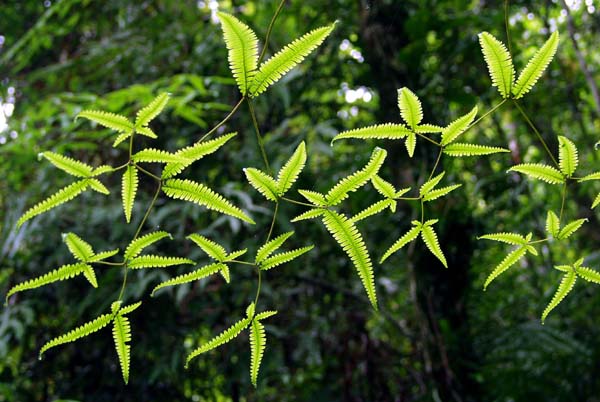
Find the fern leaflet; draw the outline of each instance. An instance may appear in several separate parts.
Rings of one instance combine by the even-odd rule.
[[[303,140],[296,149],[290,158],[279,171],[277,179],[277,194],[282,197],[291,187],[296,181],[298,177],[305,165],[307,157],[305,143]]]
[[[412,132],[404,124],[390,123],[383,124],[345,131],[337,135],[333,138],[332,143],[338,140],[351,138],[354,139],[402,139]]]
[[[107,187],[102,184],[99,180],[93,178],[89,178],[88,181],[89,186],[95,191],[105,195],[111,194]]]
[[[471,156],[475,156],[488,155],[498,153],[510,152],[510,150],[504,148],[465,143],[454,143],[444,147],[443,151],[446,155],[454,157]]]
[[[224,261],[227,257],[227,253],[226,249],[217,243],[201,235],[197,234],[192,234],[186,237],[193,241],[199,247],[208,255],[212,258],[220,262]]]
[[[258,169],[254,168],[245,168],[243,170],[249,183],[260,193],[268,200],[273,201],[277,201],[278,193],[278,184],[272,177]]]
[[[593,210],[596,206],[600,205],[600,193],[599,193],[594,200],[591,207]]]
[[[402,119],[408,124],[411,129],[415,129],[423,119],[423,115],[421,103],[418,97],[410,89],[403,87],[398,90],[398,105]]]
[[[176,257],[169,257],[154,255],[143,255],[131,259],[128,263],[128,267],[132,269],[155,268],[159,268],[185,264],[194,264],[194,261],[186,258]]]
[[[560,221],[558,216],[552,211],[548,211],[547,216],[545,229],[548,234],[554,236],[552,237],[557,237],[559,233],[560,227]]]
[[[577,149],[575,145],[572,141],[567,138],[563,136],[558,136],[559,144],[559,166],[562,173],[568,177],[571,177],[576,170],[578,165],[578,153]]]
[[[522,245],[507,255],[501,262],[492,272],[487,278],[484,284],[484,290],[486,290],[488,285],[496,278],[503,273],[523,257],[524,257],[527,251],[527,245]]]
[[[127,384],[129,379],[130,355],[130,350],[131,346],[128,344],[131,340],[131,326],[128,318],[118,313],[114,318],[113,323],[113,328],[112,332],[116,350],[120,364],[123,377],[125,384]]]
[[[535,53],[519,76],[512,89],[512,93],[515,99],[519,99],[529,92],[543,73],[555,55],[559,41],[559,36],[558,31],[555,31],[540,49]]]
[[[489,72],[493,86],[497,87],[502,97],[506,99],[510,97],[515,74],[512,58],[510,54],[503,43],[487,32],[483,32],[479,34],[479,41]]]
[[[394,253],[399,250],[407,244],[412,241],[416,239],[419,235],[421,231],[421,227],[420,222],[417,222],[417,225],[410,230],[397,240],[384,254],[380,260],[380,263],[382,263]]]
[[[83,262],[87,262],[94,254],[93,248],[90,244],[86,242],[74,233],[71,232],[64,235],[63,239],[69,250],[74,257],[79,260]]]
[[[90,263],[101,261],[105,260],[106,259],[119,253],[120,249],[115,249],[113,250],[109,250],[98,253],[91,257],[88,261]]]
[[[159,138],[158,137],[153,131],[153,130],[148,127],[137,127],[136,130],[137,133],[153,139]]]
[[[592,180],[600,180],[600,172],[594,172],[594,173],[587,175],[577,180],[580,182]]]
[[[306,199],[313,204],[317,206],[324,206],[328,203],[324,195],[315,191],[307,190],[298,190],[299,193]]]
[[[56,167],[62,170],[70,175],[83,178],[92,176],[93,168],[86,164],[68,157],[55,153],[48,151],[41,154]]]
[[[393,198],[397,197],[396,191],[393,185],[380,177],[381,176],[375,175],[370,179],[375,189],[382,195],[387,198]]]
[[[377,214],[387,208],[391,208],[396,205],[396,201],[392,199],[384,199],[375,203],[356,214],[349,219],[353,222],[358,222],[370,216]]]
[[[313,219],[319,217],[324,214],[324,209],[318,208],[314,208],[316,209],[311,209],[293,218],[291,221],[293,223],[304,220]]]
[[[568,294],[573,288],[576,282],[576,274],[574,270],[571,270],[565,274],[562,279],[557,290],[549,304],[543,312],[541,319],[543,324],[548,315]]]
[[[130,242],[125,251],[124,258],[128,260],[135,257],[139,255],[143,249],[162,239],[167,237],[171,239],[173,238],[168,232],[162,231],[155,231],[142,236],[135,239]]]
[[[440,247],[437,235],[432,226],[434,224],[438,221],[436,220],[431,220],[426,222],[425,222],[421,228],[421,236],[427,247],[437,258],[441,261],[445,268],[448,268],[447,262],[443,252]]]
[[[161,150],[150,148],[144,149],[131,156],[134,162],[167,163],[165,164],[172,163],[184,164],[189,163],[188,159],[180,155],[171,153]]]
[[[268,270],[278,266],[284,263],[289,262],[306,253],[315,247],[312,245],[285,252],[279,253],[265,259],[260,265],[260,269],[264,270]]]
[[[550,184],[559,184],[564,183],[565,179],[562,173],[558,170],[550,166],[541,164],[520,164],[512,167],[507,171],[513,171],[525,174],[533,178],[542,180]]]
[[[443,172],[438,175],[426,181],[420,188],[420,196],[423,197],[426,195],[436,187],[445,175],[445,172]]]
[[[600,273],[591,269],[587,267],[577,267],[576,270],[577,274],[586,281],[598,284],[600,284]]]
[[[250,371],[252,384],[256,387],[258,374],[261,362],[266,346],[266,338],[265,329],[262,323],[255,319],[251,321],[250,332],[249,340],[250,338],[251,360]]]
[[[139,178],[138,177],[138,172],[137,168],[133,165],[128,165],[126,170],[123,175],[122,180],[122,198],[123,208],[127,223],[131,222],[130,221],[135,199],[138,187]]]
[[[569,237],[579,229],[584,223],[588,221],[589,220],[585,218],[583,219],[579,219],[571,222],[566,225],[562,228],[558,234],[557,239],[565,239]]]
[[[135,124],[136,130],[138,131],[148,125],[150,121],[160,114],[168,102],[169,100],[169,93],[161,93],[155,98],[146,106],[137,112]]]
[[[478,237],[478,239],[483,239],[496,241],[505,243],[513,245],[523,245],[527,244],[526,238],[519,234],[515,233],[502,232],[500,233],[489,234]]]
[[[124,133],[131,134],[134,128],[133,124],[124,116],[108,112],[92,110],[86,110],[78,114],[76,118],[82,117],[88,119],[97,123],[104,127],[112,129],[120,133]]]
[[[452,191],[462,186],[462,184],[457,184],[455,185],[447,186],[442,188],[436,189],[429,192],[425,195],[423,197],[423,201],[425,202],[432,201],[436,199],[446,195]]]
[[[405,146],[407,150],[407,152],[410,158],[414,157],[414,152],[416,148],[416,134],[411,132],[408,135],[405,142]]]
[[[463,116],[458,118],[451,123],[443,129],[442,134],[441,145],[444,146],[448,145],[458,138],[459,136],[467,130],[474,120],[477,114],[478,110],[477,106],[474,106],[470,112]]]
[[[268,257],[275,251],[282,246],[285,241],[291,237],[295,233],[292,231],[281,234],[280,236],[279,236],[267,242],[258,249],[255,260],[256,263],[260,263]]]

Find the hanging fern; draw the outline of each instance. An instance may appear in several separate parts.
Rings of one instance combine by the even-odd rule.
[[[122,201],[126,222],[129,223],[131,219],[131,216],[133,208],[138,187],[138,183],[139,181],[137,168],[133,165],[128,165],[123,175],[122,180]]]
[[[548,315],[568,294],[573,288],[576,282],[576,274],[574,270],[570,270],[569,272],[564,275],[558,288],[551,301],[548,305],[543,312],[541,319],[543,324]]]
[[[479,41],[489,72],[492,81],[492,85],[497,88],[503,98],[510,98],[515,74],[512,58],[505,45],[488,32],[483,32],[479,34]]]
[[[512,89],[512,93],[515,99],[519,99],[529,92],[546,69],[549,64],[552,60],[556,52],[559,41],[559,35],[558,31],[555,31],[541,48],[533,56],[519,76]]]

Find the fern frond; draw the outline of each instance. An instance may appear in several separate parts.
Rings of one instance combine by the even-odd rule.
[[[98,180],[93,178],[88,178],[88,183],[90,187],[93,190],[102,194],[106,195],[110,194],[110,192],[107,187]]]
[[[120,144],[129,138],[133,133],[133,131],[127,131],[129,132],[124,132],[119,134],[113,143],[112,147],[113,146],[115,148]]]
[[[215,152],[231,139],[237,135],[237,131],[232,133],[224,134],[212,140],[199,142],[191,146],[179,150],[175,154],[187,160],[185,163],[169,163],[163,168],[162,177],[164,179],[173,177],[180,173],[188,166],[207,155],[211,154]]]
[[[265,329],[262,323],[255,319],[251,321],[250,330],[249,340],[250,338],[251,359],[250,370],[252,384],[256,387],[258,374],[261,362],[266,346],[266,338]]]
[[[405,142],[405,146],[407,150],[407,152],[410,158],[414,157],[414,152],[416,148],[416,134],[415,134],[411,132],[411,133],[408,134]]]
[[[557,239],[565,239],[569,237],[579,229],[584,223],[588,221],[589,220],[585,218],[583,219],[579,219],[571,222],[567,224],[562,228],[558,234]]]
[[[83,275],[94,288],[98,288],[97,278],[95,272],[91,266],[86,264],[83,268],[83,272],[82,270]]]
[[[237,250],[232,252],[227,255],[225,262],[231,261],[247,253],[247,249],[240,249],[242,250]]]
[[[390,123],[386,124],[375,125],[362,128],[345,131],[337,135],[333,138],[332,143],[338,140],[345,139],[360,139],[364,140],[369,139],[402,139],[412,132],[404,124]]]
[[[307,157],[305,143],[303,140],[296,149],[290,158],[279,171],[277,179],[277,191],[279,196],[283,196],[291,187],[296,181],[303,169],[305,165]]]
[[[166,237],[172,239],[172,235],[165,231],[155,231],[142,236],[135,239],[130,242],[125,251],[124,258],[126,261],[139,255],[143,249]]]
[[[515,233],[502,232],[500,233],[489,234],[478,237],[478,239],[483,239],[496,241],[505,243],[513,245],[523,245],[527,244],[527,240],[522,235]]]
[[[249,85],[248,92],[252,97],[256,97],[267,89],[271,85],[277,81],[290,70],[298,64],[316,48],[317,48],[334,29],[335,23],[330,25],[315,29],[295,40],[287,45],[268,60],[261,64]]]
[[[392,199],[384,199],[379,201],[364,209],[350,218],[350,221],[354,222],[358,222],[368,217],[379,213],[383,211],[384,209],[389,208],[397,202]]]
[[[576,267],[576,272],[580,277],[589,282],[600,284],[600,273],[591,269],[587,267],[578,267],[577,269]]]
[[[462,186],[462,184],[457,184],[455,185],[447,186],[442,188],[436,189],[429,192],[424,196],[423,197],[423,201],[425,202],[432,201],[436,199],[446,195],[452,191]]]
[[[117,248],[118,249],[109,250],[97,253],[88,260],[88,263],[91,263],[105,260],[106,259],[119,253],[120,250]]]
[[[415,226],[401,237],[393,244],[388,249],[384,254],[380,260],[380,264],[382,263],[394,253],[399,250],[407,244],[417,238],[421,231],[421,226],[419,222],[419,225]]]
[[[94,110],[86,110],[79,113],[76,117],[76,119],[82,117],[88,119],[97,123],[104,127],[112,129],[120,133],[129,133],[133,132],[134,126],[125,116],[107,112]]]
[[[423,118],[422,106],[420,101],[416,94],[415,94],[409,89],[404,87],[397,90],[398,98],[398,105],[402,119],[414,130],[419,124]]]
[[[192,234],[186,237],[191,240],[199,247],[208,255],[212,258],[220,262],[224,261],[227,257],[227,253],[226,249],[217,243],[201,235],[197,234]]]
[[[327,204],[331,206],[336,205],[348,197],[348,193],[356,190],[368,182],[373,176],[377,174],[383,163],[387,155],[386,151],[380,148],[375,148],[367,165],[362,169],[340,180],[326,195]]]
[[[503,273],[513,265],[525,255],[527,251],[527,245],[523,245],[510,253],[503,259],[499,265],[497,265],[490,275],[487,278],[484,284],[484,290],[486,290],[488,285],[496,278]]]
[[[267,258],[260,263],[260,270],[268,270],[295,259],[309,251],[315,247],[312,245],[276,254],[272,256]]]
[[[443,151],[446,155],[454,157],[471,156],[477,156],[488,155],[498,153],[510,152],[510,150],[504,148],[498,147],[486,146],[474,144],[462,143],[454,143],[445,147]]]
[[[424,182],[420,188],[420,196],[423,197],[426,195],[436,187],[445,175],[445,171],[442,171],[441,173],[434,177]]]
[[[74,277],[77,275],[81,274],[88,265],[84,263],[72,264],[64,265],[43,275],[18,284],[12,287],[8,292],[6,296],[6,302],[14,293],[35,289],[54,282],[66,280]]]
[[[150,138],[155,139],[159,137],[153,132],[153,130],[148,127],[137,127],[136,129],[136,133],[143,135]]]
[[[278,184],[272,177],[258,169],[254,168],[244,168],[243,170],[249,183],[260,193],[268,200],[273,201],[277,201],[278,197]]]
[[[113,321],[113,330],[112,330],[115,347],[118,357],[124,381],[127,385],[129,378],[130,356],[130,347],[129,343],[131,340],[131,326],[128,318],[117,313]]]
[[[441,145],[444,146],[448,145],[455,140],[463,133],[467,130],[474,120],[477,114],[478,110],[477,106],[474,106],[470,112],[458,118],[452,122],[446,127],[442,130]]]
[[[558,216],[552,211],[548,211],[547,216],[545,229],[548,234],[554,236],[552,237],[557,237],[560,229],[560,221]]]
[[[128,314],[140,307],[142,303],[141,301],[134,303],[123,307],[118,309],[118,314],[122,316],[126,314]]]
[[[138,172],[137,168],[133,165],[128,165],[123,175],[122,180],[122,200],[123,208],[127,223],[129,223],[131,219],[131,216],[138,187],[139,178],[138,177]]]
[[[230,275],[230,271],[228,266],[227,265],[223,265],[220,271],[221,276],[223,277],[227,284],[229,284],[231,280]]]
[[[153,297],[157,290],[167,287],[179,285],[195,281],[209,276],[214,274],[227,267],[227,266],[221,263],[213,263],[191,272],[179,275],[161,283],[156,286],[152,291],[151,296]]]
[[[447,262],[442,250],[439,244],[438,237],[432,226],[427,223],[422,226],[421,231],[421,236],[427,247],[437,258],[441,261],[445,268],[448,268]]]
[[[291,237],[294,233],[294,231],[290,231],[285,233],[284,233],[273,239],[267,242],[258,249],[256,255],[255,262],[260,263],[268,257],[275,251],[282,246],[284,242]]]
[[[169,93],[161,93],[155,98],[146,106],[137,112],[135,124],[136,129],[140,131],[139,129],[148,125],[154,118],[160,114],[168,102],[169,100]]]
[[[600,205],[600,192],[596,197],[592,204],[591,208],[593,209],[597,206]]]
[[[100,166],[99,166],[93,170],[92,175],[94,177],[96,177],[100,175],[114,171],[114,169],[112,166],[108,165],[102,165]]]
[[[503,43],[487,32],[483,32],[479,34],[479,41],[488,69],[492,82],[492,86],[497,87],[502,97],[506,99],[510,97],[515,74],[515,70],[513,65],[512,58],[510,54]]]
[[[313,219],[321,216],[324,212],[324,210],[320,208],[314,208],[316,209],[311,209],[293,218],[291,221],[293,223],[304,220]]]
[[[72,255],[77,259],[83,262],[88,261],[94,254],[92,246],[74,233],[70,232],[62,236],[63,240],[67,246]]]
[[[228,58],[230,69],[243,96],[247,94],[249,86],[257,70],[258,56],[258,40],[254,31],[235,17],[229,14],[222,12],[218,12],[217,14],[221,22],[221,26],[225,43],[228,50]]]
[[[93,168],[90,166],[84,163],[68,157],[49,151],[42,153],[41,155],[49,161],[56,167],[62,170],[70,175],[83,178],[92,176]]]
[[[381,176],[375,175],[370,179],[375,189],[382,195],[387,198],[396,198],[397,196],[396,191],[393,185],[380,177]]]
[[[520,164],[512,167],[507,171],[513,171],[525,174],[533,178],[542,180],[550,184],[559,184],[564,183],[565,179],[562,173],[558,170],[550,166],[541,164]]]
[[[414,132],[417,133],[423,134],[430,133],[440,133],[443,131],[443,127],[431,124],[421,124],[414,128]]]
[[[255,222],[239,208],[232,204],[222,196],[218,194],[203,184],[194,182],[190,180],[170,179],[163,186],[163,190],[167,196],[176,199],[192,202],[212,210],[232,216],[251,224],[255,224]]]
[[[24,223],[30,219],[49,210],[58,206],[71,200],[87,189],[89,183],[87,179],[83,179],[75,182],[61,189],[49,197],[27,210],[19,219],[16,226],[19,227]]]
[[[323,222],[327,229],[349,257],[356,269],[366,291],[369,299],[373,307],[377,310],[377,300],[372,263],[369,254],[362,236],[354,224],[345,216],[334,211],[326,210],[323,217]]]
[[[318,192],[309,190],[303,190],[301,189],[297,191],[306,199],[313,204],[317,206],[324,206],[328,203],[324,195]]]
[[[185,368],[188,368],[190,361],[197,356],[201,354],[216,348],[230,341],[239,335],[251,322],[251,318],[244,318],[237,322],[232,326],[223,332],[206,343],[202,345],[193,351],[186,357]]]
[[[148,148],[140,151],[133,155],[132,156],[132,160],[136,162],[164,163],[178,163],[185,164],[190,161],[186,158],[178,154],[174,154],[158,149]]]
[[[600,172],[595,172],[578,179],[579,182],[594,180],[600,180]]]
[[[144,255],[133,258],[129,261],[127,265],[130,269],[156,268],[167,267],[176,265],[189,264],[194,264],[194,261],[186,258],[176,257],[170,257],[154,255]]]
[[[576,273],[572,270],[563,276],[558,288],[552,299],[548,305],[543,312],[541,319],[543,325],[548,315],[568,294],[573,288],[576,282]]]
[[[563,136],[558,136],[559,146],[559,166],[562,173],[568,177],[571,177],[576,170],[578,165],[578,153],[577,149],[575,145],[572,141],[567,138]]]
[[[556,52],[559,41],[559,36],[558,31],[555,31],[540,49],[535,53],[519,76],[512,89],[512,93],[515,99],[519,99],[529,92],[546,69],[549,64],[552,60]]]

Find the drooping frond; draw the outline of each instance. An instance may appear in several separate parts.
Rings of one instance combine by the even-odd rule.
[[[323,222],[327,229],[349,257],[356,269],[366,291],[369,299],[373,307],[377,310],[377,300],[372,263],[369,254],[362,236],[354,224],[345,216],[334,211],[326,210],[323,217]]]
[[[527,251],[527,246],[523,245],[510,253],[502,260],[500,264],[496,266],[492,272],[487,278],[484,284],[484,290],[486,290],[488,285],[496,278],[503,273],[523,257],[524,257]]]
[[[415,134],[411,132],[411,133],[408,134],[405,142],[405,146],[407,150],[407,152],[410,158],[414,157],[414,152],[416,148],[416,134]]]
[[[505,243],[513,245],[525,245],[527,242],[526,238],[519,234],[515,233],[502,232],[500,233],[489,234],[478,237],[478,239],[483,239],[496,241]]]
[[[259,313],[255,315],[255,320],[260,321],[264,319],[268,318],[277,314],[277,311],[272,311],[272,310],[270,311],[266,311]]]
[[[148,125],[148,123],[161,113],[164,108],[169,100],[169,93],[161,93],[155,98],[146,106],[137,112],[135,126],[137,130]]]
[[[600,180],[600,172],[594,172],[594,173],[587,175],[577,180],[580,182],[594,180]]]
[[[157,149],[150,148],[144,149],[131,156],[134,162],[140,162],[163,163],[180,163],[185,164],[189,162],[189,160],[181,155],[169,153],[169,152]]]
[[[520,164],[512,167],[507,171],[513,171],[525,174],[533,178],[542,180],[550,184],[559,184],[564,183],[565,179],[562,173],[558,170],[550,166],[541,164]]]
[[[479,42],[486,62],[493,86],[497,87],[502,97],[506,99],[510,97],[515,74],[512,58],[506,47],[503,43],[487,32],[483,32],[479,34]]]
[[[133,269],[154,268],[158,268],[186,264],[194,264],[194,261],[186,258],[178,257],[170,257],[154,255],[144,255],[133,258],[127,264],[129,268]]]
[[[220,262],[224,261],[227,257],[227,252],[225,248],[217,243],[201,235],[197,234],[192,234],[186,237],[191,240],[199,247],[208,255],[212,258]]]
[[[260,193],[268,200],[273,201],[277,201],[278,195],[278,184],[272,177],[258,169],[254,168],[245,168],[243,170],[249,183]]]
[[[86,336],[103,328],[111,322],[113,318],[113,314],[104,314],[91,321],[80,326],[75,329],[68,332],[45,343],[40,350],[39,355],[39,359],[41,359],[44,353],[51,348],[60,345],[76,341],[76,340]]]
[[[588,221],[588,220],[589,219],[585,218],[583,219],[579,219],[571,222],[567,224],[562,228],[558,234],[557,239],[565,239],[569,237],[579,229],[584,223]]]
[[[471,156],[475,156],[488,155],[498,153],[510,152],[510,150],[504,148],[465,143],[454,143],[447,146],[442,150],[447,155],[454,157]]]
[[[130,347],[129,343],[131,340],[131,326],[128,318],[117,313],[113,321],[113,330],[112,330],[115,347],[118,357],[124,381],[127,385],[129,378],[130,356]]]
[[[220,270],[220,273],[226,282],[227,283],[229,284],[231,280],[230,275],[229,267],[227,265],[223,265]]]
[[[427,247],[442,263],[444,267],[448,268],[447,262],[439,243],[437,234],[432,227],[433,223],[426,223],[421,227],[421,236]]]
[[[116,249],[100,252],[91,257],[88,261],[90,263],[101,261],[105,260],[106,259],[119,253],[120,250],[118,248]]]
[[[451,143],[467,130],[474,120],[477,114],[478,110],[477,106],[474,106],[470,112],[458,118],[451,123],[446,127],[442,130],[441,145],[443,146],[447,145]]]
[[[297,191],[306,199],[313,204],[317,206],[323,206],[327,204],[327,200],[326,200],[324,195],[318,192],[309,190],[303,190],[301,189]]]
[[[261,362],[266,346],[266,338],[265,329],[262,323],[255,319],[251,321],[250,330],[250,334],[249,338],[250,342],[251,356],[250,372],[252,384],[256,387],[258,374]]]
[[[54,282],[66,280],[71,278],[84,272],[85,268],[89,266],[84,263],[72,264],[64,265],[43,275],[18,284],[12,287],[8,292],[6,296],[6,301],[15,293],[27,290],[35,289]]]
[[[556,52],[559,41],[559,36],[558,31],[555,31],[540,49],[535,53],[519,76],[512,89],[512,93],[515,99],[519,99],[529,92],[546,69],[549,64],[552,60]]]
[[[577,149],[575,145],[572,141],[567,138],[563,136],[558,136],[559,146],[559,166],[562,173],[568,177],[571,177],[576,170],[578,165],[578,153]]]
[[[393,245],[388,248],[380,260],[380,264],[382,263],[394,253],[399,250],[407,244],[417,238],[421,231],[421,227],[420,223],[414,227],[397,240]]]
[[[380,148],[375,148],[367,165],[362,169],[340,180],[325,196],[328,205],[336,205],[348,197],[348,193],[356,190],[368,182],[373,176],[377,174],[383,163],[387,155],[386,151]]]
[[[135,239],[130,242],[125,251],[124,258],[128,260],[135,257],[139,255],[143,249],[166,237],[172,239],[172,236],[168,232],[164,231],[155,231],[142,236]]]
[[[150,138],[155,139],[159,137],[155,134],[153,130],[148,127],[137,127],[136,129],[136,133],[143,135]]]
[[[260,263],[268,257],[275,251],[282,246],[285,241],[291,237],[294,233],[294,231],[290,231],[282,234],[279,236],[267,242],[258,249],[256,255],[255,262]]]
[[[201,354],[216,348],[230,341],[239,335],[251,322],[251,318],[244,318],[237,322],[232,326],[223,332],[206,343],[202,345],[193,351],[186,357],[185,368],[188,368],[190,361],[197,356]]]
[[[557,290],[549,304],[543,312],[541,319],[543,324],[548,315],[568,294],[573,288],[576,282],[576,274],[573,269],[565,274],[562,279]]]
[[[578,267],[577,269],[576,267],[576,272],[580,277],[589,282],[594,282],[592,283],[600,284],[600,273],[591,269],[587,267]]]
[[[162,177],[164,179],[173,177],[180,173],[188,166],[197,161],[205,156],[215,152],[231,139],[236,136],[237,132],[225,134],[214,139],[207,141],[198,142],[191,146],[179,150],[175,154],[187,160],[185,163],[169,163],[163,168]]]
[[[379,193],[385,197],[389,198],[393,198],[397,197],[395,188],[392,184],[383,179],[379,175],[375,175],[370,179],[374,187]]]
[[[138,183],[139,181],[137,168],[133,165],[128,165],[123,175],[122,180],[122,198],[123,208],[127,223],[129,223],[131,219],[131,216],[138,187]]]
[[[392,208],[392,206],[396,204],[396,201],[392,199],[384,199],[379,201],[364,209],[350,218],[351,221],[356,223],[370,216],[377,214],[381,212],[387,208]]]
[[[118,314],[122,316],[123,315],[128,314],[140,307],[142,303],[141,301],[122,307],[120,307],[120,303],[119,306],[120,308],[116,309],[118,310]]]
[[[46,199],[37,204],[25,212],[19,219],[16,226],[19,227],[28,220],[51,209],[56,207],[71,200],[87,189],[89,183],[87,179],[83,179],[75,182],[61,189]]]
[[[249,94],[254,97],[265,91],[271,85],[277,81],[290,70],[298,64],[316,48],[317,48],[334,29],[335,23],[328,26],[321,27],[309,32],[287,45],[268,60],[261,64],[251,82],[248,91]]]
[[[458,184],[454,185],[448,186],[433,190],[429,192],[425,195],[423,197],[423,201],[428,202],[428,201],[432,201],[436,199],[446,195],[452,191],[462,186],[462,184]]]
[[[63,240],[67,246],[72,255],[77,259],[84,262],[88,261],[94,254],[93,248],[90,244],[86,242],[74,233],[70,232],[63,236]]]
[[[230,69],[235,79],[241,94],[245,96],[248,92],[248,88],[256,72],[258,60],[258,40],[253,30],[233,16],[223,12],[218,12],[217,14],[221,22],[221,26],[225,43],[228,50],[228,58]]]
[[[256,223],[239,208],[232,204],[222,196],[218,194],[203,184],[194,182],[190,180],[170,179],[163,186],[163,190],[167,196],[176,199],[192,202],[205,207],[209,209],[235,217],[251,224]]]
[[[432,178],[423,183],[421,187],[420,188],[420,196],[422,197],[426,195],[437,186],[442,179],[445,175],[445,171],[444,171]]]
[[[397,90],[398,98],[398,105],[402,119],[414,130],[419,124],[422,121],[423,117],[422,105],[418,97],[409,88],[404,87]]]
[[[71,158],[52,152],[48,151],[41,154],[45,158],[49,161],[56,167],[73,176],[83,178],[92,176],[93,168],[86,164]]]
[[[89,186],[95,191],[105,195],[111,194],[107,187],[98,180],[93,178],[89,178],[88,181]]]
[[[307,157],[305,143],[303,140],[296,149],[290,158],[279,171],[277,179],[277,190],[279,196],[283,196],[291,187],[296,181],[299,175],[302,171],[305,165]]]
[[[108,112],[92,110],[85,110],[77,115],[76,119],[80,117],[86,118],[99,124],[103,126],[114,130],[120,133],[130,133],[134,130],[134,125],[124,116]]]
[[[129,132],[124,132],[119,134],[114,141],[112,146],[115,148],[120,144],[126,140],[132,135],[133,131],[127,131]]]
[[[559,233],[560,227],[560,221],[558,216],[552,211],[548,211],[547,216],[545,229],[548,234],[554,237],[557,237]]]
[[[324,212],[324,210],[320,208],[314,208],[316,209],[311,209],[293,218],[291,221],[293,223],[304,220],[313,219],[321,216]]]
[[[306,253],[315,247],[312,245],[276,254],[269,257],[264,260],[260,263],[260,269],[264,270],[268,270],[278,266],[284,263],[289,262]]]
[[[333,138],[332,143],[338,140],[351,138],[354,139],[403,139],[412,131],[403,124],[391,123],[376,125],[345,131],[337,135]]]

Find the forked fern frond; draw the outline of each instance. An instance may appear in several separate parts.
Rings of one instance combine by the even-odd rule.
[[[251,318],[244,318],[237,322],[232,326],[223,332],[206,343],[202,345],[193,351],[186,357],[185,368],[187,369],[191,360],[201,354],[216,348],[230,341],[236,337],[246,328],[247,328],[251,321]]]
[[[190,180],[170,179],[162,187],[166,195],[172,198],[191,202],[205,207],[209,209],[235,217],[251,224],[256,223],[239,208],[233,205],[222,196],[218,194],[203,184],[194,182]]]
[[[133,258],[129,261],[127,265],[130,269],[157,268],[167,267],[176,265],[189,264],[194,264],[194,261],[186,258],[178,257],[170,257],[154,255],[144,255]]]
[[[404,87],[397,90],[398,98],[398,105],[402,119],[407,123],[410,128],[414,130],[419,124],[422,121],[423,117],[422,105],[418,97],[409,88]]]
[[[468,129],[474,120],[477,114],[478,110],[477,106],[474,106],[470,112],[458,118],[452,122],[446,127],[442,130],[441,145],[444,146],[448,145],[454,141],[462,134]]]
[[[161,93],[156,97],[146,106],[137,112],[135,124],[136,130],[138,130],[143,127],[147,126],[154,118],[160,114],[168,102],[169,100],[169,93]]]
[[[427,247],[431,252],[435,256],[441,261],[445,268],[448,268],[447,262],[438,240],[438,237],[432,226],[437,220],[426,221],[421,228],[421,236]]]
[[[559,166],[562,173],[568,177],[571,177],[576,170],[578,165],[578,153],[577,149],[575,145],[572,141],[567,138],[563,136],[558,136],[559,146]]]
[[[260,193],[268,200],[273,201],[277,201],[278,197],[278,184],[272,177],[258,169],[254,168],[244,168],[243,170],[249,183]]]
[[[90,177],[92,176],[93,168],[90,166],[84,163],[57,153],[47,151],[40,154],[49,161],[56,167],[73,176],[83,178]]]
[[[133,133],[134,125],[124,116],[108,112],[93,110],[86,110],[79,113],[76,117],[76,119],[82,117],[88,119],[97,123],[104,127],[112,129],[120,133],[126,133],[131,134],[132,131]]]
[[[131,340],[131,326],[128,318],[118,313],[114,318],[112,332],[116,350],[125,384],[127,384],[129,379],[130,353],[131,346],[128,344]]]
[[[133,155],[132,156],[132,160],[136,162],[164,163],[178,163],[183,164],[190,163],[188,159],[180,155],[167,152],[159,149],[148,148],[140,151]]]
[[[250,369],[251,381],[255,388],[257,385],[257,379],[260,366],[266,346],[266,337],[264,325],[256,319],[251,321],[250,330],[250,334],[249,338],[250,342],[250,348],[251,358]]]
[[[385,124],[381,124],[345,131],[337,135],[333,138],[332,143],[338,140],[345,139],[364,139],[362,140],[371,139],[403,139],[412,131],[403,124],[391,123],[387,123]]]
[[[419,235],[421,231],[421,226],[420,222],[416,222],[418,224],[402,236],[388,248],[380,260],[380,264],[382,263],[394,253],[399,250],[403,247],[410,242],[415,240]]]
[[[137,168],[133,165],[128,165],[123,175],[122,180],[122,200],[123,208],[127,223],[131,222],[130,221],[133,208],[138,187],[139,178],[138,177],[138,172]]]
[[[260,263],[263,261],[283,245],[283,243],[293,235],[295,231],[290,231],[280,235],[273,239],[267,242],[258,249],[256,255],[255,262]]]
[[[158,241],[167,237],[172,239],[172,235],[165,231],[155,231],[139,237],[131,241],[127,247],[124,256],[125,260],[128,260],[137,256],[141,253],[142,250]]]
[[[488,32],[483,32],[479,34],[479,42],[486,62],[493,86],[497,87],[502,97],[506,99],[510,97],[515,75],[515,70],[513,65],[512,58],[505,45]]]
[[[327,229],[349,257],[356,269],[366,291],[369,299],[373,307],[377,310],[377,300],[372,263],[369,254],[362,236],[352,221],[343,215],[333,211],[325,210],[323,217],[323,222]]]
[[[225,248],[219,244],[201,235],[197,234],[192,234],[186,237],[191,240],[199,247],[208,255],[212,258],[220,262],[224,261],[227,257],[227,252]]]
[[[264,270],[268,270],[295,259],[309,251],[315,247],[312,245],[297,249],[276,254],[269,257],[264,260],[260,263],[260,269]]]
[[[520,164],[512,167],[507,171],[513,171],[518,172],[524,174],[533,178],[542,180],[550,184],[559,184],[564,183],[565,179],[562,173],[558,170],[550,166],[541,164]]]
[[[471,156],[477,156],[488,155],[497,153],[501,153],[510,152],[510,150],[500,147],[486,146],[474,144],[464,143],[454,143],[444,147],[443,151],[446,155],[454,157]]]
[[[419,193],[422,198],[426,195],[436,187],[445,175],[445,171],[442,172],[436,176],[428,180],[421,185]]]
[[[579,219],[571,222],[565,225],[560,231],[556,237],[558,238],[556,239],[565,239],[569,237],[579,229],[584,223],[588,221],[587,217],[582,219]]]
[[[249,86],[248,92],[252,97],[256,97],[267,89],[271,85],[277,81],[290,70],[298,64],[325,40],[335,27],[335,23],[330,25],[315,29],[305,34],[287,45],[268,60],[261,64],[253,78]]]
[[[277,194],[282,197],[291,187],[296,181],[303,169],[305,165],[307,157],[305,143],[303,140],[296,149],[290,158],[279,171],[277,179]]]
[[[519,99],[529,92],[546,69],[549,64],[552,60],[556,52],[559,41],[559,36],[558,31],[555,31],[540,49],[535,53],[519,76],[512,89],[512,93],[515,99]]]
[[[576,274],[574,270],[571,270],[565,274],[562,279],[557,290],[549,304],[543,312],[541,319],[543,325],[548,315],[568,294],[573,288],[576,282]]]
[[[218,12],[217,14],[221,23],[225,43],[228,50],[228,58],[230,69],[243,96],[247,94],[249,85],[253,78],[257,69],[258,57],[258,40],[254,31],[235,17],[229,14],[222,12]]]
[[[527,251],[527,245],[523,245],[510,253],[502,260],[500,264],[496,266],[492,272],[487,278],[484,284],[484,290],[486,290],[488,285],[496,278],[503,273],[523,257],[524,257]]]

